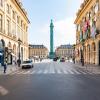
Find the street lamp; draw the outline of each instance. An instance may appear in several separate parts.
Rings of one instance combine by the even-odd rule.
[[[20,55],[20,46],[22,42],[19,37],[18,39],[18,43],[19,53],[17,63],[18,63],[18,67],[20,67],[21,62]]]
[[[83,67],[84,65],[84,41],[83,39],[82,44],[81,55],[81,61]]]
[[[73,56],[72,54],[74,65],[75,63],[75,43],[73,46]]]

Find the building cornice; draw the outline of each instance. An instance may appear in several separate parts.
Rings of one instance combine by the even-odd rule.
[[[80,19],[82,14],[83,14],[83,11],[84,13],[89,5],[93,0],[83,0],[85,1],[81,4],[80,8],[81,9],[77,11],[79,12],[75,15],[77,15],[75,20],[74,23],[76,24],[79,19]]]
[[[18,7],[19,8],[21,12],[24,16],[28,22],[29,24],[30,22],[28,18],[27,13],[23,7],[22,8],[22,3],[18,0],[13,0],[13,2],[15,2]]]

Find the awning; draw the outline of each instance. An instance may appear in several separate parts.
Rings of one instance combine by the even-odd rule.
[[[0,53],[0,57],[1,56],[4,54]]]

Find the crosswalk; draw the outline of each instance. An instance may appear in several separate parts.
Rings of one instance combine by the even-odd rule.
[[[83,70],[71,69],[65,70],[59,69],[55,69],[51,70],[53,69],[47,70],[49,69],[40,70],[42,69],[38,70],[34,70],[34,67],[33,69],[27,70],[19,70],[15,72],[9,74],[11,75],[15,75],[16,74],[21,75],[21,74],[25,75],[26,74],[31,74],[29,75],[34,74],[70,74],[74,75],[85,74],[94,74],[90,72],[81,71]]]

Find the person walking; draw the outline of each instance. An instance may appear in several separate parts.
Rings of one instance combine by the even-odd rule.
[[[4,65],[4,73],[6,73],[7,67],[7,59],[6,57],[3,67]]]
[[[21,61],[19,58],[17,61],[18,67],[20,67]]]

